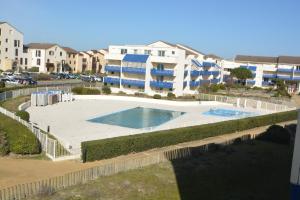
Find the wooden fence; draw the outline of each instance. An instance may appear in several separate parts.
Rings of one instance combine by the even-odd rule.
[[[124,159],[120,158],[116,158],[103,163],[98,166],[74,172],[68,173],[62,176],[58,176],[51,178],[47,179],[18,185],[6,188],[0,190],[0,200],[17,200],[26,198],[30,198],[32,196],[41,195],[43,196],[51,194],[54,192],[68,187],[86,183],[86,182],[97,179],[103,176],[107,176],[112,175],[117,173],[140,168],[151,165],[191,156],[194,150],[203,152],[207,152],[211,149],[215,149],[216,145],[215,143],[210,143],[195,147],[172,147],[171,149],[140,154],[136,157],[132,156],[129,158]],[[237,137],[243,141],[248,140],[255,138],[255,135],[243,135]],[[228,145],[233,143],[236,137],[219,144],[224,145]]]

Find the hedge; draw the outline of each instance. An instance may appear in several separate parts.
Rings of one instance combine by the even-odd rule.
[[[94,95],[101,94],[100,90],[92,88],[78,87],[76,87],[72,89],[72,92],[76,94],[83,95]]]
[[[18,154],[37,154],[41,152],[40,144],[39,142],[34,135],[28,128],[16,121],[2,114],[0,114],[0,130],[2,130],[7,134],[7,138],[9,147],[9,151]]]
[[[9,152],[9,147],[7,139],[7,136],[5,132],[4,134],[4,132],[0,130],[0,156],[4,156],[8,154]]]
[[[22,119],[28,122],[29,122],[30,116],[30,114],[26,111],[17,111],[16,114],[16,116],[18,116]]]
[[[215,136],[222,135],[253,128],[297,119],[297,111],[290,111],[266,115],[226,121],[183,128],[174,129],[154,132],[134,135],[118,137],[100,140],[82,142],[81,145],[83,162],[92,161],[110,158],[135,152],[139,152],[155,148],[178,144],[179,143],[202,139]]]

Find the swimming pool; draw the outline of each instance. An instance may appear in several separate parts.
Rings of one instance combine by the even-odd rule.
[[[239,118],[248,117],[254,115],[254,113],[241,111],[237,110],[223,109],[211,109],[208,111],[203,113],[204,115],[208,115],[224,117],[232,117]]]
[[[166,110],[149,108],[139,107],[138,107],[130,109],[98,117],[88,120],[89,122],[106,124],[113,125],[121,126],[125,127],[138,129],[143,128],[155,127],[174,119],[184,114],[185,114],[185,112]]]

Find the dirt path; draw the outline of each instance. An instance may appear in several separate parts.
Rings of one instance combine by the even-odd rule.
[[[152,152],[163,151],[174,148],[198,146],[211,143],[220,143],[243,135],[252,134],[258,134],[263,132],[270,126],[261,127],[249,130],[221,136],[207,138],[202,140],[189,142],[157,149],[150,150],[146,152],[137,153],[106,160],[87,163],[81,163],[78,161],[67,161],[55,162],[43,160],[21,159],[16,159],[4,157],[0,158],[0,188],[7,187],[23,183],[27,183],[35,181],[42,180],[52,177],[63,175],[67,173],[84,169],[99,165],[101,163],[106,162],[110,162],[114,159],[131,159],[135,157],[143,156]],[[292,122],[281,123],[281,125],[293,123],[297,123],[294,121]]]

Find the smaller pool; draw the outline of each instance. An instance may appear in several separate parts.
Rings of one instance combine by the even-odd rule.
[[[130,109],[110,114],[103,116],[97,117],[93,119],[87,120],[90,122],[106,124],[113,125],[121,126],[125,127],[138,129],[143,128],[155,127],[174,119],[184,114],[185,112],[166,110],[149,108],[137,107]]]
[[[255,113],[241,111],[237,110],[223,109],[211,109],[208,111],[203,113],[204,115],[208,115],[224,117],[234,117],[239,118],[248,117],[254,114]]]

